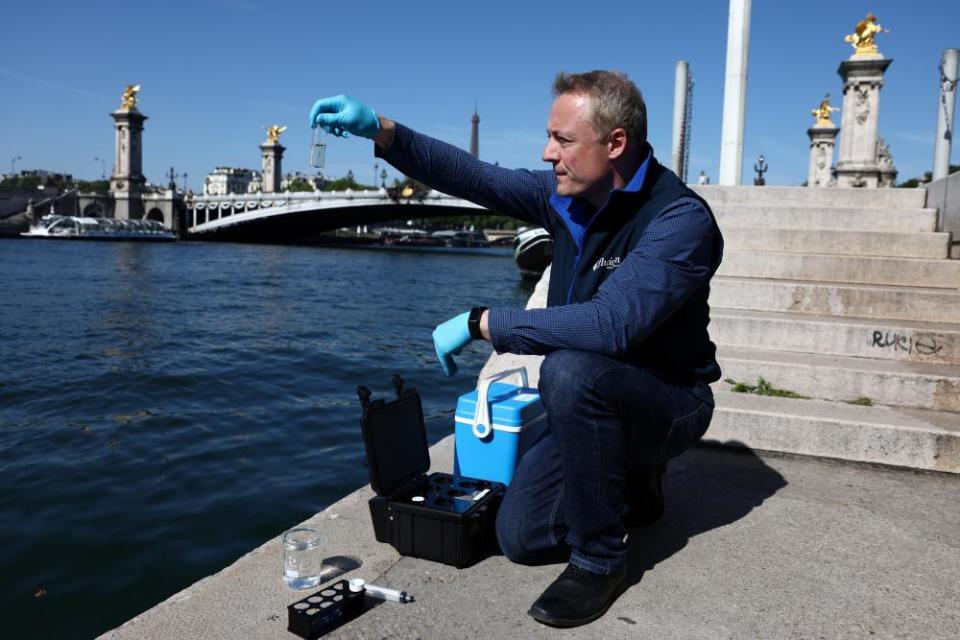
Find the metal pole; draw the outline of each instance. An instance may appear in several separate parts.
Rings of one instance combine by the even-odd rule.
[[[17,160],[21,160],[23,158],[22,157],[18,155],[11,158],[11,177],[15,177],[15,164]]]
[[[688,62],[681,60],[676,63],[675,74],[675,88],[673,118],[672,159],[672,167],[675,174],[683,180],[684,170],[685,129],[686,103],[688,92],[688,80],[689,66]]]
[[[946,177],[949,172],[949,160],[950,160],[958,78],[958,58],[960,58],[960,49],[946,49],[943,54],[940,66],[940,94],[939,98],[932,178],[934,180]]]
[[[726,75],[724,98],[719,185],[739,185],[742,177],[743,146],[748,55],[751,0],[730,0],[727,42]]]

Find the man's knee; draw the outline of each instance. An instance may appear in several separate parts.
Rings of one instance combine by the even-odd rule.
[[[526,526],[527,519],[522,517],[504,516],[505,512],[501,510],[498,514],[496,522],[497,541],[504,556],[513,562],[528,565],[537,565],[547,563],[555,563],[565,561],[570,553],[570,547],[564,544],[548,541],[544,536],[544,532]]]
[[[496,531],[497,541],[503,555],[513,562],[524,564],[531,562],[531,551],[527,543],[531,539],[523,526],[523,519],[512,517],[502,509],[497,513],[496,524]]]
[[[595,353],[565,349],[549,353],[540,366],[540,395],[548,414],[563,415],[586,402],[608,402],[613,391],[604,386],[604,376],[612,371],[610,359]]]
[[[596,377],[592,372],[596,372],[596,356],[587,352],[572,350],[558,350],[547,355],[541,364],[539,388],[541,396],[549,412],[550,406],[577,399],[590,392],[595,385]]]

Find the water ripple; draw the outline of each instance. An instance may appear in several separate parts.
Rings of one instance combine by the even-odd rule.
[[[446,379],[436,362],[430,335],[434,325],[477,304],[523,306],[526,296],[510,258],[436,253],[410,253],[195,243],[156,245],[0,241],[0,281],[5,297],[0,313],[0,491],[0,615],[5,621],[4,637],[93,636],[120,623],[210,573],[366,482],[355,389],[362,383],[387,396],[392,374],[401,373],[422,393],[430,441],[450,433],[456,397],[470,387],[491,349],[486,343],[468,346],[458,360],[462,375]]]

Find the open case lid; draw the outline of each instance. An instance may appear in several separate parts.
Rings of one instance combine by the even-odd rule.
[[[397,399],[388,402],[381,400],[370,401],[370,390],[361,386],[358,391],[363,409],[361,420],[361,425],[371,486],[377,495],[390,495],[405,483],[429,470],[430,461],[420,395],[413,389],[404,389],[402,377],[394,376],[393,382],[397,392]]]

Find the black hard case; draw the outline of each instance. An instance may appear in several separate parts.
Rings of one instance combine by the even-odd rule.
[[[377,495],[368,502],[376,539],[390,544],[401,554],[435,561],[461,568],[474,562],[495,540],[495,516],[506,487],[501,483],[442,473],[425,474],[431,466],[420,397],[414,389],[405,389],[401,377],[393,376],[397,398],[389,402],[382,400],[371,401],[370,391],[365,387],[358,388],[362,409],[361,425],[371,486]],[[483,496],[475,499],[470,497],[484,491]]]

